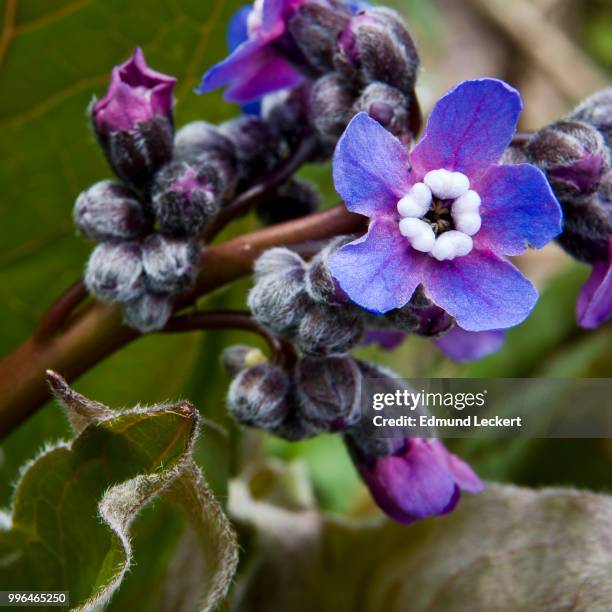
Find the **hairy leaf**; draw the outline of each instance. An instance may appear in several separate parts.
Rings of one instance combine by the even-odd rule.
[[[49,373],[52,386],[64,403],[78,433],[74,439],[45,450],[25,468],[15,493],[11,516],[7,515],[0,536],[0,584],[9,589],[65,590],[70,592],[71,607],[89,609],[106,603],[121,583],[132,562],[133,554],[130,538],[130,525],[141,509],[158,495],[162,495],[189,517],[200,545],[197,552],[204,560],[198,582],[201,587],[197,609],[210,610],[225,593],[236,566],[237,550],[233,532],[192,458],[193,445],[198,431],[199,418],[196,409],[188,403],[134,409],[121,413],[116,413],[73,392],[59,376]]]
[[[306,498],[300,507],[286,507],[275,486],[268,485],[265,495],[255,484],[261,476],[252,473],[245,479],[234,481],[230,488],[230,512],[242,523],[254,529],[259,541],[259,558],[237,592],[236,608],[246,612],[299,610],[379,612],[460,611],[487,612],[491,610],[607,610],[612,597],[612,538],[612,498],[563,488],[536,490],[491,484],[483,494],[463,499],[455,513],[406,527],[381,517],[349,521],[322,516]]]

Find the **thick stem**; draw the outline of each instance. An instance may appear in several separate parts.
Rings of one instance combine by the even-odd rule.
[[[43,340],[49,337],[59,329],[68,319],[76,307],[84,301],[88,296],[87,288],[81,278],[69,288],[49,309],[42,317],[34,333],[34,337],[38,340]]]
[[[45,378],[45,370],[51,369],[59,373],[70,382],[125,345],[139,337],[138,333],[122,325],[121,308],[96,302],[73,315],[56,334],[45,338],[30,338],[0,362],[0,436],[4,436],[23,422],[51,397]],[[250,272],[253,262],[265,248],[283,245],[300,247],[341,234],[355,233],[365,230],[365,218],[350,213],[341,205],[329,210],[253,232],[221,244],[207,248],[203,252],[200,264],[201,271],[195,287],[190,293],[177,300],[177,309],[185,307],[198,298],[234,281]]]

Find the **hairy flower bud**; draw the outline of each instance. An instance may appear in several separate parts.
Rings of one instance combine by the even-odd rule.
[[[147,66],[141,50],[137,48],[130,59],[113,70],[109,87],[105,97],[94,103],[91,109],[92,122],[101,145],[113,169],[121,179],[138,187],[144,187],[157,169],[171,159],[173,144],[172,92],[176,79],[152,70]]]
[[[332,72],[318,79],[312,89],[310,101],[310,120],[316,129],[321,139],[325,142],[335,142],[343,133],[354,114],[353,107],[356,95],[353,89],[348,86],[344,78],[338,72]]]
[[[290,442],[295,442],[310,439],[324,432],[325,428],[317,426],[311,421],[305,419],[302,411],[292,393],[289,393],[289,404],[290,408],[286,417],[281,423],[271,430],[271,433]]]
[[[262,114],[277,140],[285,142],[290,150],[294,150],[308,134],[312,129],[309,118],[309,103],[311,87],[310,82],[306,83],[289,91],[285,90],[266,96],[263,101],[262,108]]]
[[[282,336],[292,332],[302,317],[307,304],[307,297],[304,290],[304,277],[305,265],[300,256],[285,248],[275,248],[267,251],[258,259],[255,265],[255,284],[248,296],[248,306],[257,321],[275,333]]]
[[[145,282],[148,288],[154,292],[174,294],[184,291],[191,287],[197,275],[199,251],[197,243],[193,241],[169,238],[159,234],[151,234],[144,242],[142,248],[142,260],[146,278]]]
[[[124,322],[130,327],[137,330],[142,333],[147,333],[162,329],[172,314],[172,302],[171,298],[168,294],[147,292],[138,298],[129,302],[124,305]]]
[[[336,66],[347,78],[365,85],[375,81],[380,81],[394,87],[407,94],[414,89],[419,63],[418,53],[410,35],[400,16],[393,10],[385,8],[363,9],[347,23],[339,39],[338,52],[335,58]]]
[[[354,104],[353,113],[366,112],[392,133],[401,139],[410,141],[419,130],[420,126],[420,110],[414,96],[408,97],[396,88],[381,82],[375,82],[367,86]]]
[[[608,170],[601,180],[598,189],[595,193],[569,198],[562,200],[562,206],[564,210],[564,222],[562,234],[557,238],[557,242],[571,255],[578,260],[589,263],[608,259],[608,245],[612,237],[612,170]]]
[[[318,254],[312,258],[308,264],[305,280],[305,288],[310,298],[316,302],[324,304],[339,304],[344,303],[348,300],[335,282],[328,267],[328,261],[330,256],[334,253],[342,246],[350,241],[350,237],[341,236],[334,239],[323,249]]]
[[[242,345],[234,345],[224,349],[221,355],[221,363],[224,369],[231,377],[235,377],[240,371],[253,366],[262,364],[267,362],[267,358],[259,348]]]
[[[106,180],[95,184],[80,194],[75,203],[73,214],[75,223],[82,233],[89,238],[97,241],[116,240],[129,240],[143,235],[150,231],[152,226],[151,220],[145,212],[141,203],[130,189],[121,184]]]
[[[206,152],[213,152],[223,156],[229,159],[235,159],[235,150],[233,142],[226,136],[221,131],[218,127],[204,121],[194,121],[183,126],[177,133],[174,140],[174,159],[181,161],[188,161],[193,160]]]
[[[124,303],[139,297],[145,292],[145,281],[140,244],[133,242],[123,242],[115,243],[105,242],[95,248],[90,257],[87,266],[84,281],[89,291],[100,300],[110,302]]]
[[[593,126],[599,130],[605,141],[608,149],[612,149],[612,87],[610,87],[599,91],[588,98],[574,110],[569,118],[579,121],[585,122]]]
[[[318,429],[330,431],[342,431],[355,425],[361,417],[361,373],[356,363],[352,358],[302,358],[297,365],[295,376],[297,398],[298,398],[303,419],[311,423]]]
[[[230,412],[237,421],[245,425],[258,428],[268,429],[276,427],[286,418],[288,411],[287,397],[290,385],[289,379],[284,369],[269,363],[263,363],[240,371],[230,385],[228,393],[228,404]]]
[[[360,312],[350,307],[345,308],[320,304],[312,304],[301,317],[294,339],[296,347],[305,355],[316,356],[344,356],[357,346],[363,337],[365,327],[363,318]]]
[[[319,192],[313,184],[296,179],[292,179],[277,190],[276,194],[270,196],[270,199],[257,206],[256,212],[261,221],[268,225],[284,222],[302,217],[316,211],[320,202]]]
[[[214,168],[205,163],[196,162],[173,162],[164,167],[156,176],[152,191],[152,204],[162,232],[172,235],[183,236],[198,234],[210,218],[220,210],[223,188],[222,180]]]
[[[305,3],[298,7],[295,14],[288,22],[289,31],[298,47],[306,60],[316,73],[321,74],[333,70],[333,60],[337,40],[352,13],[345,3],[332,0],[327,3]]]
[[[588,193],[595,190],[603,174],[609,167],[609,156],[603,137],[597,129],[586,123],[572,120],[557,122],[537,132],[528,142],[526,151],[530,161],[542,169],[546,174],[557,196],[562,199],[565,194]]]
[[[259,177],[273,166],[278,158],[278,140],[266,122],[258,117],[244,116],[224,123],[219,128],[222,134],[228,138],[234,145],[238,162],[239,172],[242,178],[247,180]]]

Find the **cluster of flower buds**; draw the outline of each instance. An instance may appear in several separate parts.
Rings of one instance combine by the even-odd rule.
[[[410,142],[420,127],[420,112],[414,92],[419,63],[417,50],[402,18],[394,10],[338,0],[258,0],[250,7],[245,7],[233,19],[229,33],[231,55],[205,73],[199,92],[204,93],[220,87],[227,87],[225,99],[243,104],[263,100],[262,114],[282,131],[284,126],[302,125],[305,132],[314,128],[326,152],[330,152],[352,117],[364,110],[404,141]]]
[[[542,168],[563,208],[564,216],[563,231],[556,240],[571,256],[593,266],[593,274],[581,294],[578,304],[578,320],[585,327],[596,327],[612,315],[612,304],[610,300],[612,285],[610,268],[612,264],[612,88],[594,94],[577,107],[569,116],[538,131],[528,141],[522,151],[527,160]]]
[[[243,191],[282,162],[288,151],[299,142],[298,127],[282,123],[292,112],[294,101],[277,101],[270,112],[279,120],[275,123],[255,116],[243,116],[217,126],[201,121],[189,123],[175,133],[173,115],[173,90],[175,79],[148,68],[141,49],[137,49],[129,60],[114,69],[106,96],[92,104],[90,112],[94,132],[118,180],[99,182],[82,193],[74,205],[74,221],[84,236],[100,243],[89,259],[85,279],[89,291],[100,300],[123,304],[125,323],[143,333],[163,328],[171,314],[174,296],[189,289],[197,276],[202,231],[232,200],[236,193]],[[260,220],[269,224],[296,218],[314,211],[319,204],[317,191],[307,183],[294,179],[279,186],[257,210]]]

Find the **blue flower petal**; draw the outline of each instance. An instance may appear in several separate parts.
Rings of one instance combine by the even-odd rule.
[[[424,284],[425,292],[435,303],[454,317],[462,328],[468,331],[500,330],[518,325],[528,316],[537,301],[538,293],[528,279],[512,264],[490,252],[474,250],[469,254],[450,261],[439,262],[429,258],[430,263]]]
[[[353,118],[338,143],[333,160],[333,171],[335,188],[350,211],[372,217],[383,214],[395,214],[397,202],[410,190],[408,156],[402,144],[376,121],[364,113],[360,113]]]
[[[413,250],[399,232],[398,226],[395,221],[382,218],[372,222],[367,234],[359,239],[342,247],[330,258],[329,267],[332,274],[342,289],[352,301],[367,310],[380,314],[405,305],[410,299],[415,289],[422,281],[425,258],[430,258]]]
[[[424,135],[411,154],[413,169],[419,179],[430,170],[441,168],[463,172],[472,180],[499,160],[512,139],[522,107],[522,101],[518,92],[503,81],[488,78],[461,82],[438,101],[429,118]]]
[[[482,202],[480,210],[482,226],[475,238],[475,243],[478,248],[488,249],[502,255],[517,255],[525,251],[527,247],[542,248],[562,231],[562,210],[543,173],[537,168],[527,163],[513,166],[493,166],[474,187],[481,196]]]
[[[230,20],[226,34],[229,51],[232,52],[239,46],[248,39],[248,33],[247,20],[249,15],[253,9],[252,5],[246,5],[236,11]]]
[[[505,332],[494,330],[490,331],[472,332],[467,331],[457,325],[434,342],[442,352],[449,358],[459,362],[481,359],[500,350],[505,341]]]

